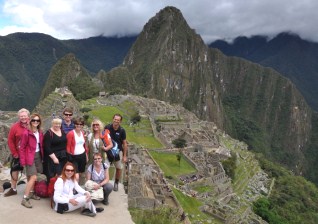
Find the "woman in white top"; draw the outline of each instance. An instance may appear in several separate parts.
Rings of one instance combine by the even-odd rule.
[[[67,162],[63,168],[62,174],[56,181],[54,187],[54,194],[53,199],[55,203],[54,209],[59,213],[61,213],[73,211],[79,208],[86,208],[82,212],[83,215],[94,217],[96,214],[96,209],[94,205],[91,200],[91,197],[89,192],[80,187],[75,177],[75,167],[71,162]],[[77,194],[75,195],[73,194],[73,190],[76,190]]]
[[[109,199],[108,201],[109,196],[113,189],[113,185],[109,182],[109,168],[107,164],[102,162],[102,157],[101,153],[95,153],[93,157],[94,158],[94,162],[88,167],[86,177],[87,180],[91,180],[95,182],[93,189],[96,190],[100,188],[103,188],[104,198],[102,202],[105,206],[109,204]]]
[[[76,178],[79,183],[79,175],[84,176],[85,172],[85,168],[88,161],[88,148],[86,145],[85,138],[85,134],[83,130],[84,123],[84,119],[82,117],[78,117],[74,119],[75,129],[71,131],[67,134],[67,145],[68,161],[73,163],[75,165],[76,169]]]
[[[93,119],[92,123],[91,124],[91,132],[88,136],[88,141],[89,155],[89,159],[88,164],[92,164],[93,162],[93,155],[98,152],[102,154],[102,157],[104,161],[106,159],[106,155],[105,152],[113,147],[112,143],[107,145],[106,148],[104,145],[101,139],[101,137],[104,125],[99,119]]]

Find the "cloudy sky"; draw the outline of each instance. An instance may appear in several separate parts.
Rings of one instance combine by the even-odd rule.
[[[166,6],[175,6],[180,10],[190,26],[208,43],[216,39],[225,39],[229,40],[238,36],[264,35],[273,36],[280,32],[287,31],[299,34],[302,38],[318,42],[318,33],[316,29],[318,21],[318,0],[312,0],[169,0],[90,0],[0,0],[0,37],[15,32],[36,32],[45,33],[59,39],[78,39],[101,35],[108,36],[117,36],[136,35],[140,33],[145,23],[159,11]]]

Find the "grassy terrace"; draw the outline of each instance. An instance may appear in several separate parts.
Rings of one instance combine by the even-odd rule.
[[[155,161],[157,162],[161,169],[164,173],[166,177],[172,177],[174,180],[178,180],[178,176],[186,174],[195,173],[196,169],[189,163],[183,158],[181,158],[180,162],[180,167],[177,158],[177,153],[157,152],[159,151],[150,150],[149,152]]]
[[[99,118],[105,125],[111,123],[113,115],[117,113],[122,114],[123,118],[122,126],[125,128],[127,136],[128,141],[144,147],[151,149],[158,148],[162,148],[163,146],[154,136],[149,119],[145,118],[141,118],[141,120],[138,124],[130,126],[129,123],[131,117],[136,111],[133,103],[124,101],[119,107],[109,106],[102,106],[97,104],[96,99],[91,100],[83,101],[82,106],[92,108],[92,110],[88,112],[89,117],[88,124],[90,124],[93,118]]]
[[[173,188],[173,191],[182,207],[184,209],[185,213],[187,213],[189,218],[191,222],[195,221],[202,220],[212,219],[212,217],[200,211],[199,207],[203,205],[203,203],[196,199],[192,197],[185,195],[177,189]]]

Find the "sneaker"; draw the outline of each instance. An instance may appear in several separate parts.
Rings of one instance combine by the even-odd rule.
[[[113,191],[118,191],[118,183],[115,182],[114,184]]]
[[[33,192],[30,192],[29,197],[31,199],[38,200],[42,199]]]
[[[25,206],[27,208],[32,208],[32,204],[30,202],[29,198],[23,198],[22,203],[21,201],[21,205]]]
[[[14,191],[11,187],[10,190],[4,194],[4,197],[9,197],[10,196],[17,195],[17,191]]]

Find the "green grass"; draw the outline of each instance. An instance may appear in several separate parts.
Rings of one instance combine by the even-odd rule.
[[[201,193],[210,192],[214,190],[213,187],[214,186],[210,186],[205,185],[201,186],[193,187],[195,188],[193,189],[199,193]]]
[[[164,172],[165,176],[170,176],[177,180],[180,175],[188,174],[197,172],[197,170],[189,163],[182,157],[180,161],[180,167],[176,156],[177,154],[178,153],[173,153],[159,152],[151,150],[149,150],[149,152],[154,159],[158,164],[159,165],[161,170]]]
[[[90,116],[88,120],[89,124],[91,122],[93,118],[99,118],[105,125],[112,122],[112,119],[113,115],[117,113],[122,114],[122,111],[115,107],[109,106],[103,106],[88,112],[88,113]],[[124,125],[123,126],[124,128]]]
[[[191,222],[196,223],[198,223],[193,221],[198,221],[201,223],[208,223],[207,220],[212,220],[213,218],[213,222],[211,223],[223,223],[216,220],[211,216],[203,212],[198,208],[204,204],[195,198],[185,195],[177,189],[173,188],[172,190],[183,209],[186,214],[188,214],[188,216]]]
[[[89,126],[93,119],[93,118],[97,118],[101,120],[105,125],[111,123],[113,115],[117,113],[121,114],[124,117],[121,125],[126,131],[127,136],[127,141],[138,145],[148,149],[152,149],[163,148],[163,146],[160,141],[159,141],[154,137],[152,129],[150,122],[148,118],[142,118],[138,124],[131,126],[129,124],[130,117],[123,110],[127,111],[128,109],[133,107],[133,104],[130,102],[126,103],[124,102],[120,107],[120,108],[112,106],[104,106],[98,107],[88,112],[89,116],[88,123]],[[92,104],[92,101],[84,102]]]

